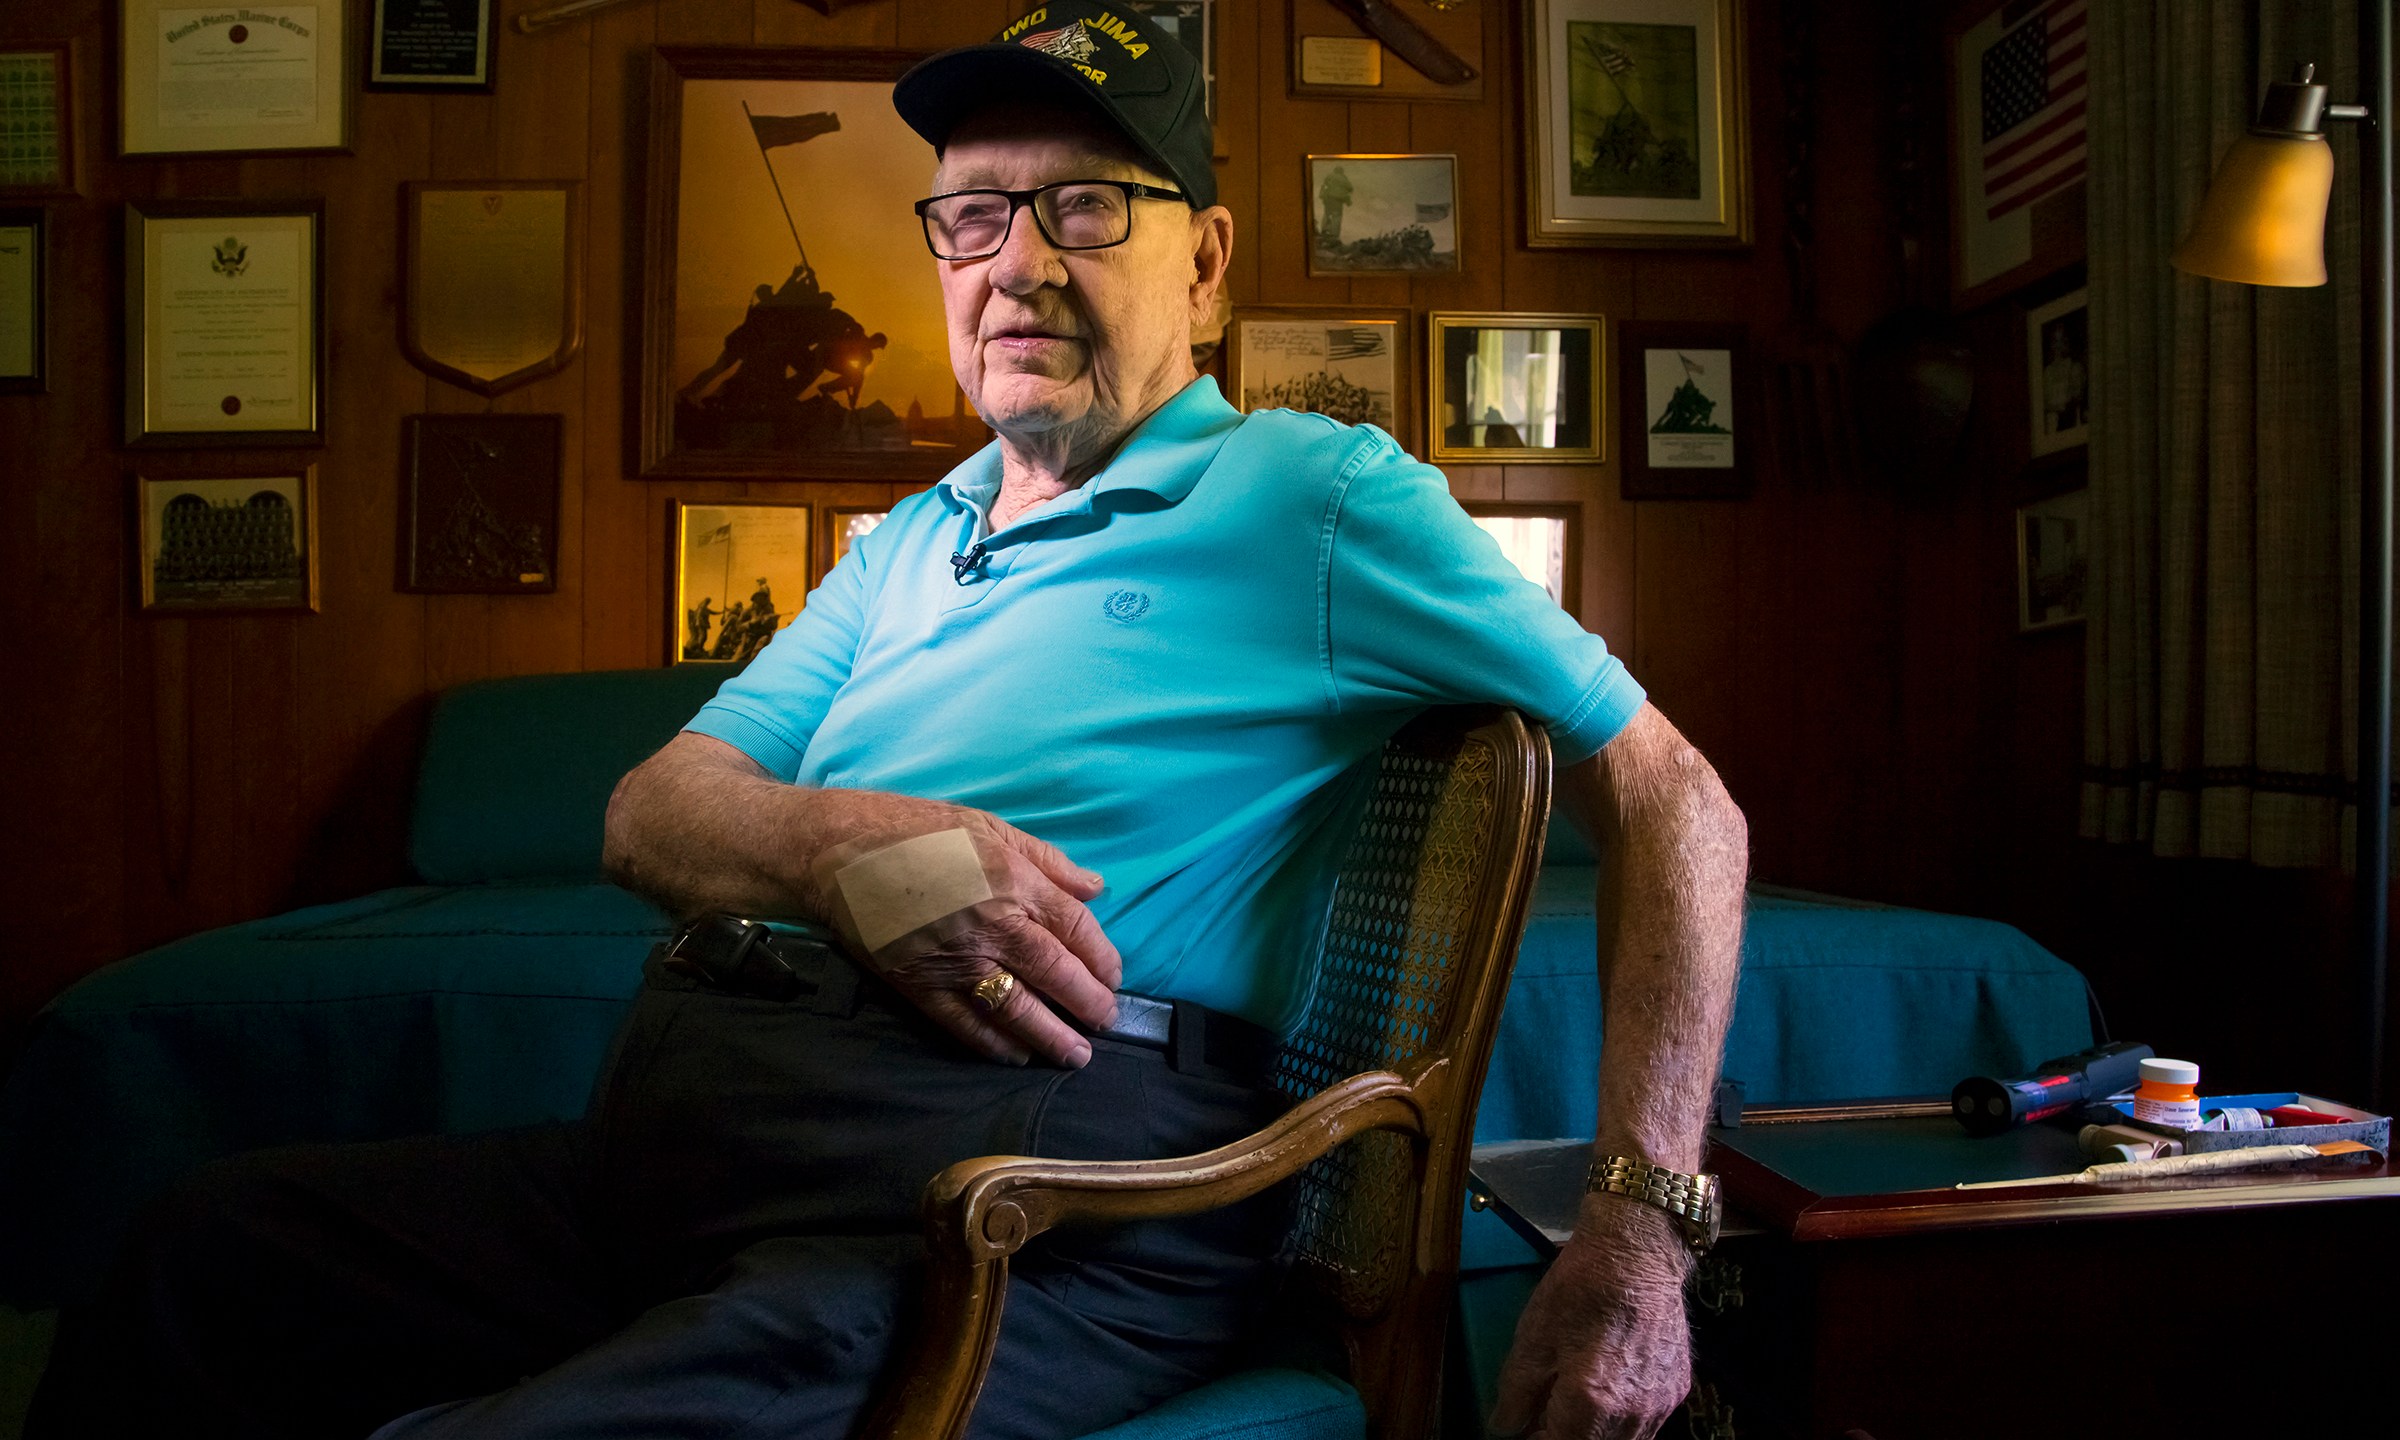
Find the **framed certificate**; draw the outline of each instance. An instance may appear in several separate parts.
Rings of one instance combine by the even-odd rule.
[[[63,41],[0,44],[0,197],[65,197],[77,193],[73,92],[73,53],[71,43]]]
[[[322,201],[159,201],[129,203],[126,218],[125,442],[129,445],[317,446],[323,444]]]
[[[344,0],[315,0],[311,3],[203,7],[180,0],[120,0],[119,83],[119,154],[131,156],[234,152],[340,152],[350,148],[348,30]]]
[[[382,91],[429,91],[441,93],[488,93],[492,92],[497,0],[369,0],[366,89]]]
[[[41,208],[0,208],[0,393],[44,392],[47,388],[46,310],[47,306],[47,216]]]

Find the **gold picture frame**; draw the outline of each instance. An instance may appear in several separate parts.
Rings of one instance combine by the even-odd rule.
[[[1735,0],[1527,0],[1526,14],[1526,243],[1533,247],[1747,247],[1753,240],[1742,8]]]
[[[881,49],[722,47],[660,47],[652,57],[639,400],[632,413],[635,472],[643,479],[689,477],[935,481],[983,445],[990,435],[956,386],[935,265],[912,207],[930,180],[934,154],[891,110],[890,87],[924,52]]]
[[[1497,543],[1528,580],[1543,587],[1564,611],[1581,619],[1581,572],[1582,506],[1577,502],[1532,503],[1465,501],[1461,506]],[[1532,552],[1547,549],[1540,574],[1530,562]]]
[[[258,154],[347,153],[351,148],[354,66],[349,3],[279,4],[264,0],[233,7],[192,8],[183,0],[118,0],[118,154],[126,158],[235,153]]]
[[[1306,154],[1301,169],[1310,277],[1335,277],[1356,274],[1453,274],[1461,271],[1456,153],[1425,152]],[[1350,209],[1360,210],[1354,231]]]
[[[1424,418],[1428,458],[1437,463],[1583,463],[1607,458],[1606,318],[1602,315],[1528,312],[1433,312],[1428,318],[1428,402]]]
[[[149,614],[276,611],[316,612],[319,607],[316,465],[296,469],[267,467],[180,472],[140,471],[134,477],[140,609]]]
[[[814,578],[810,573],[813,506],[801,500],[730,499],[717,501],[668,501],[668,602],[666,647],[668,664],[744,664],[803,609]],[[711,562],[717,566],[713,579],[707,572]]]

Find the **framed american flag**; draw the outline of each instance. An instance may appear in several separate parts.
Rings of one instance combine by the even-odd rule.
[[[1951,165],[1952,296],[1956,309],[1971,309],[2083,258],[2087,91],[2087,0],[2006,0],[1969,11],[1950,42],[1953,129]]]

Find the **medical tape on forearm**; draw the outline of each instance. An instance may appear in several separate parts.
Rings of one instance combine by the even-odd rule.
[[[1008,907],[1005,862],[988,863],[967,828],[956,827],[891,842],[865,840],[833,847],[818,858],[814,868],[842,933],[880,968],[890,968],[999,917]]]

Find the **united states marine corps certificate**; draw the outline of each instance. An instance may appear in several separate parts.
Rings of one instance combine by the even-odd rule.
[[[129,217],[128,254],[138,258],[130,276],[127,441],[158,443],[167,438],[311,439],[319,429],[317,214],[250,213],[146,214],[136,208]]]
[[[126,12],[120,62],[123,150],[125,154],[336,149],[346,144],[345,9],[337,0],[306,4],[194,5],[188,0],[121,0]]]

